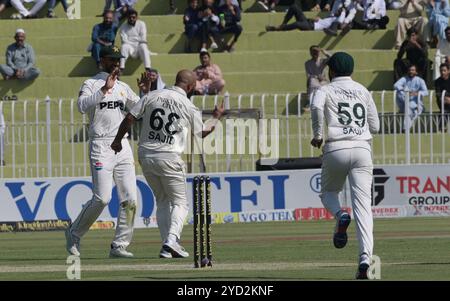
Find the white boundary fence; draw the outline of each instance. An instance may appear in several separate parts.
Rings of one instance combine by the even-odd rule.
[[[0,157],[6,164],[0,164],[0,178],[55,177],[89,176],[90,172],[88,157],[87,124],[87,117],[78,112],[75,100],[52,100],[48,98],[44,100],[0,102],[0,110],[4,116],[4,135],[0,139]],[[438,164],[450,162],[450,113],[439,112],[433,91],[424,99],[425,111],[411,123],[409,132],[404,130],[404,114],[398,114],[394,91],[378,91],[372,93],[376,102],[381,122],[380,134],[375,135],[373,143],[375,164]],[[304,110],[304,105],[307,101],[304,93],[292,94],[230,95],[230,108],[236,110],[252,108],[260,110],[261,119],[277,119],[279,123],[279,130],[277,134],[280,158],[317,157],[320,153],[309,145],[312,135],[310,114]],[[223,155],[205,156],[207,172],[240,171],[248,171],[255,170],[256,155]],[[211,109],[220,101],[222,96],[195,96],[192,101],[202,110]],[[137,153],[136,140],[131,145],[135,154]],[[0,117],[0,137],[2,132],[2,126]],[[140,174],[138,163],[136,171]],[[444,99],[440,101],[443,108]],[[199,171],[195,166],[193,172]]]

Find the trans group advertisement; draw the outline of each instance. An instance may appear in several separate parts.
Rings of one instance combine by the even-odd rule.
[[[213,221],[217,223],[286,221],[334,218],[323,209],[320,199],[320,169],[305,170],[223,173],[210,174],[211,186]],[[374,170],[374,179],[372,193],[372,210],[375,218],[383,218],[413,216],[450,216],[450,165],[416,165],[414,166],[377,166]],[[74,220],[84,204],[92,197],[90,177],[76,178],[3,179],[0,180],[0,223],[47,221],[63,221]],[[142,176],[137,176],[138,199],[137,203],[136,228],[156,227],[156,204],[152,191]],[[114,187],[111,201],[98,220],[102,222],[116,222],[119,201],[116,187]],[[349,187],[347,182],[341,195],[341,206],[351,207]],[[187,181],[188,202],[192,205],[192,182],[194,175],[189,175]],[[190,223],[193,218],[190,214],[186,222]]]

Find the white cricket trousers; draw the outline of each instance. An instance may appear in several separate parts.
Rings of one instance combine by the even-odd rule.
[[[349,149],[341,149],[328,152],[323,155],[322,171],[321,176],[321,193],[320,197],[325,208],[336,217],[336,215],[341,209],[339,201],[339,193],[343,188],[345,181],[348,175],[351,192],[351,197],[353,214],[356,224],[356,231],[359,244],[359,255],[365,253],[371,258],[373,250],[373,220],[371,206],[371,194],[373,174],[373,166],[371,152],[369,149],[356,147]]]
[[[77,218],[73,223],[70,230],[76,237],[80,238],[85,234],[100,215],[111,199],[112,194],[113,182],[116,184],[120,203],[115,236],[112,243],[113,248],[122,246],[126,248],[130,243],[132,238],[136,208],[137,193],[135,169],[133,154],[129,143],[127,139],[122,139],[122,151],[116,154],[110,147],[113,139],[98,139],[90,141],[90,159],[93,188],[93,198],[83,206],[82,210]]]
[[[163,244],[167,239],[169,234],[173,234],[180,240],[184,222],[187,216],[189,208],[187,198],[186,176],[185,165],[181,158],[177,159],[164,159],[142,155],[139,152],[139,160],[145,177],[155,196],[157,207],[156,215],[161,237]]]
[[[141,43],[137,45],[129,44],[123,44],[121,47],[121,54],[125,57],[120,59],[120,68],[123,69],[125,68],[125,64],[127,59],[131,56],[133,58],[138,58],[142,61],[143,61],[145,69],[146,68],[151,68],[151,65],[150,52],[146,43]]]

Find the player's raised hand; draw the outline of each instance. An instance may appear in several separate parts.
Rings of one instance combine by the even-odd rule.
[[[151,83],[150,77],[148,73],[147,72],[143,72],[145,73],[142,73],[140,79],[138,77],[137,82],[137,83],[139,90],[145,94],[146,94],[150,91]]]
[[[122,147],[120,139],[119,141],[114,140],[111,145],[111,148],[115,151],[115,155],[116,154],[122,150]]]
[[[108,76],[102,89],[102,90],[104,93],[113,88],[116,81],[120,72],[120,70],[117,66]]]
[[[224,107],[224,100],[223,98],[220,106],[218,106],[216,105],[213,111],[213,117],[217,119],[220,119],[223,115],[225,110]]]
[[[314,147],[316,147],[320,149],[321,146],[323,142],[323,139],[319,139],[313,138],[311,141],[311,145]]]

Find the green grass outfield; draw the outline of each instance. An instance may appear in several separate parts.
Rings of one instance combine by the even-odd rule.
[[[331,238],[334,225],[334,221],[306,221],[302,222],[277,222],[242,224],[227,224],[213,225],[213,248],[214,268],[192,269],[192,258],[163,260],[158,258],[160,246],[158,229],[137,229],[130,249],[135,255],[135,259],[108,259],[109,244],[113,234],[113,230],[91,230],[82,241],[81,278],[85,280],[256,280],[272,279],[289,280],[353,280],[357,266],[357,244],[353,222],[349,229],[349,242],[346,248],[337,250],[333,247]],[[381,258],[381,280],[450,280],[450,237],[449,226],[450,218],[432,218],[379,219],[375,220],[375,254]],[[0,233],[0,280],[66,280],[66,260],[64,232],[36,232],[34,233]],[[192,253],[192,226],[185,226],[183,241],[187,250]]]

